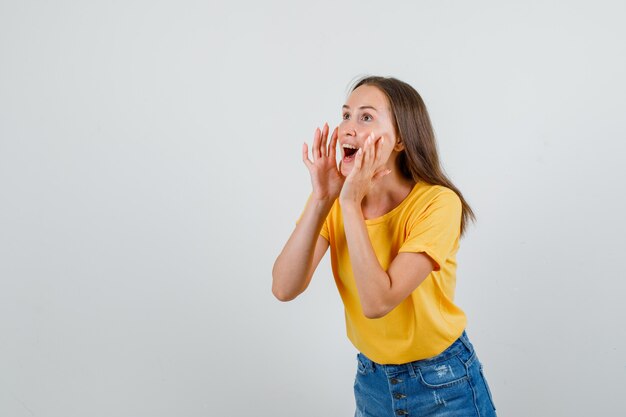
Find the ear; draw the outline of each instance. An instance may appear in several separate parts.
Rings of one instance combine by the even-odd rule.
[[[401,138],[398,137],[394,146],[394,150],[398,152],[403,151],[405,148]]]

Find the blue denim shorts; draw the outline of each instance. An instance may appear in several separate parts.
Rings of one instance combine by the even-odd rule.
[[[354,386],[356,405],[355,417],[373,417],[412,416],[416,417],[441,416],[468,417],[472,416],[489,417],[496,416],[494,403],[480,362],[473,347],[464,331],[460,338],[438,356],[399,365],[382,365],[374,362],[361,353],[357,355],[357,371]]]

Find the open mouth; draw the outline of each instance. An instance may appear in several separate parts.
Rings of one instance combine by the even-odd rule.
[[[343,162],[345,163],[353,161],[355,157],[358,150],[358,148],[352,145],[346,144],[345,143],[342,147],[344,152]]]

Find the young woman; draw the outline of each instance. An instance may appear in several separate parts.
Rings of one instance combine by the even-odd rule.
[[[294,230],[274,264],[272,292],[281,301],[292,300],[306,289],[317,266],[329,247],[334,278],[345,308],[347,336],[358,350],[355,386],[356,416],[495,416],[495,408],[477,355],[465,332],[466,316],[454,301],[459,240],[474,214],[460,192],[445,175],[440,167],[434,135],[426,108],[419,94],[409,85],[394,78],[368,77],[356,82],[343,109],[343,120],[328,139],[328,125],[316,130],[310,157],[307,144],[303,144],[302,157],[311,175],[312,192]],[[336,162],[336,144],[343,150],[339,167]]]

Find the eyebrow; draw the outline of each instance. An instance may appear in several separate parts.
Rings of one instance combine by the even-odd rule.
[[[360,106],[359,109],[374,109],[372,110],[377,111],[377,109],[372,106],[366,105],[364,106]],[[342,109],[350,109],[350,107],[346,105],[344,105],[343,104]]]

